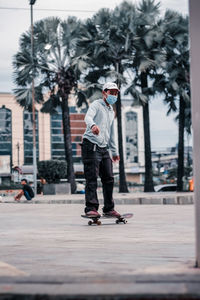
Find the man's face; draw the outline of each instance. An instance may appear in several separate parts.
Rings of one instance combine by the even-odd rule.
[[[22,180],[21,183],[23,185],[27,184],[26,183],[26,181]]]
[[[118,90],[116,89],[110,89],[106,91],[103,91],[104,100],[105,99],[106,99],[108,95],[110,95],[117,96],[118,94]]]

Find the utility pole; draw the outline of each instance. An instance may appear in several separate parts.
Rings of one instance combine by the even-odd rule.
[[[32,115],[33,133],[33,174],[34,192],[35,196],[37,193],[37,171],[36,152],[36,131],[35,112],[35,97],[34,78],[34,40],[33,35],[34,37],[33,18],[33,5],[35,4],[36,0],[30,0],[31,16],[31,49],[32,67]]]
[[[17,150],[18,164],[18,168],[19,166],[19,154],[20,146],[19,141],[16,146],[17,146]]]
[[[158,163],[157,167],[158,171],[158,176],[160,180],[160,175],[161,163],[160,165],[161,157],[161,153],[158,153]]]
[[[192,113],[193,135],[193,154],[194,186],[194,191],[195,213],[195,222],[196,244],[196,267],[200,268],[200,183],[199,185],[200,179],[200,128],[199,124],[200,108],[200,103],[199,99],[200,91],[199,79],[200,75],[200,55],[199,57],[200,49],[200,35],[199,37],[200,19],[199,17],[200,13],[200,0],[189,0],[189,5],[190,39],[190,69],[191,87]]]
[[[19,156],[20,146],[19,141],[16,146],[17,146],[17,151],[18,163],[17,161],[18,165],[18,183],[19,181]]]

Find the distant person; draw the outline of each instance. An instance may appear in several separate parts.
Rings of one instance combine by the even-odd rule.
[[[20,201],[21,197],[24,195],[27,201],[28,199],[28,201],[32,200],[33,197],[34,199],[34,193],[32,189],[28,184],[26,179],[22,179],[21,181],[22,187],[23,185],[22,190],[18,191],[20,192],[13,198],[17,201]]]
[[[108,216],[119,217],[120,215],[114,208],[113,192],[114,180],[112,162],[116,162],[119,161],[119,156],[116,145],[114,130],[114,113],[112,105],[117,101],[117,97],[119,90],[118,86],[114,83],[108,82],[103,86],[102,93],[102,99],[99,99],[93,102],[90,106],[85,117],[85,121],[87,126],[86,130],[83,136],[82,149],[82,158],[84,166],[84,173],[86,181],[85,196],[86,203],[85,210],[85,214],[88,216],[100,216],[98,211],[99,203],[97,196],[97,179],[99,175],[102,181],[104,202],[103,214]],[[111,151],[112,158],[111,158],[108,150]]]
[[[189,181],[189,191],[192,192],[194,191],[194,178],[192,177]]]
[[[46,180],[42,177],[41,176],[40,181],[38,185],[38,192],[39,194],[43,194],[43,190],[45,183],[46,185]]]

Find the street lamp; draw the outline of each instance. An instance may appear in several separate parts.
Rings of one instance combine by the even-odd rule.
[[[37,170],[36,153],[36,131],[35,112],[35,97],[34,78],[34,41],[33,37],[34,33],[33,26],[33,5],[35,4],[36,0],[30,0],[29,2],[31,10],[31,49],[32,67],[32,106],[32,110],[33,128],[33,174],[34,190],[35,196],[37,193]]]

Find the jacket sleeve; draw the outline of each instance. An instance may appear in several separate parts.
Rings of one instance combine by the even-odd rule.
[[[117,156],[119,155],[118,152],[115,140],[115,136],[114,123],[114,119],[111,126],[110,137],[108,145],[110,150],[111,150],[112,154],[112,156]]]
[[[87,112],[84,120],[87,126],[90,128],[93,126],[91,125],[95,125],[94,118],[97,112],[97,109],[95,103],[92,103],[89,107],[88,111]]]

